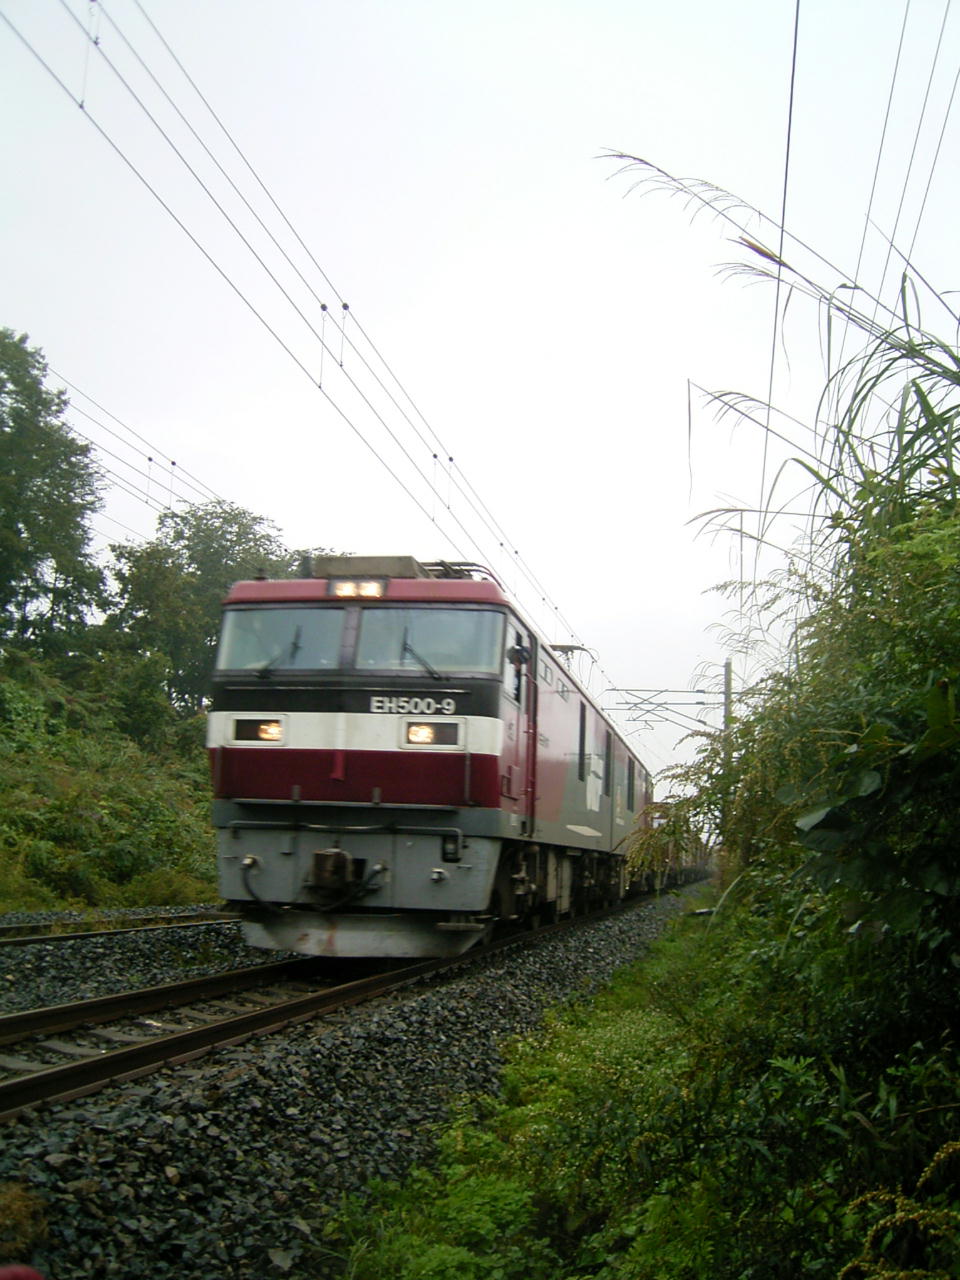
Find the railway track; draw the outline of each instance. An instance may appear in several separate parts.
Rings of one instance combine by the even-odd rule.
[[[397,988],[444,962],[428,962],[335,985],[320,975],[317,960],[311,958],[286,961],[63,1005],[0,1016],[0,1120],[10,1120],[27,1108],[43,1102],[64,1101],[120,1081],[190,1059],[213,1048],[236,1044],[252,1035],[269,1033],[309,1017],[332,1012]]]
[[[140,990],[0,1016],[0,1121],[5,1121],[38,1104],[73,1099],[106,1086],[189,1060],[210,1050],[233,1045],[255,1035],[272,1033],[300,1021],[327,1014],[391,993],[428,974],[467,966],[505,948],[537,944],[560,932],[583,926],[622,909],[617,908],[525,932],[516,933],[453,959],[423,961],[345,982],[333,982],[329,971],[324,975],[322,958],[301,958],[250,967]]]
[[[0,946],[18,946],[41,943],[57,943],[83,939],[112,937],[134,932],[143,932],[169,928],[206,927],[235,921],[236,917],[227,913],[210,912],[184,915],[159,915],[143,918],[142,922],[105,929],[96,925],[88,929],[76,929],[62,932],[62,923],[20,925],[0,924]]]

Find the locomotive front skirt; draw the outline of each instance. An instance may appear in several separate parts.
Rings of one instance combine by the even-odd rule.
[[[419,564],[408,558],[329,557],[315,563],[308,579],[238,582],[225,603],[208,730],[221,894],[242,917],[251,944],[312,954],[416,957],[456,955],[487,935],[498,921],[553,918],[621,897],[627,883],[623,844],[652,798],[648,772],[552,651],[524,621],[489,573],[476,566]]]

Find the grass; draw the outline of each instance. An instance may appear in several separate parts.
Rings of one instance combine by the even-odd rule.
[[[326,1243],[340,1258],[328,1273],[366,1280],[388,1274],[399,1280],[445,1280],[454,1277],[538,1280],[677,1280],[820,1277],[880,1275],[879,1265],[910,1263],[917,1277],[960,1265],[960,1242],[941,1225],[955,1222],[960,1203],[945,1173],[955,1162],[951,1136],[960,1117],[960,1072],[952,1044],[932,1038],[925,1046],[888,1006],[896,962],[875,943],[849,938],[838,925],[794,943],[788,939],[790,904],[763,896],[757,885],[751,903],[715,917],[685,917],[644,963],[624,971],[596,1000],[555,1017],[541,1033],[512,1044],[498,1097],[468,1098],[438,1140],[436,1164],[399,1184],[377,1184],[328,1223]],[[899,1185],[917,1189],[897,1202]]]
[[[0,1183],[0,1262],[18,1262],[29,1255],[46,1238],[47,1228],[44,1203],[37,1194],[17,1182]]]

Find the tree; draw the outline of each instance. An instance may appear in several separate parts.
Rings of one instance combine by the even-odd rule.
[[[63,647],[63,638],[82,627],[90,610],[102,603],[105,578],[90,549],[89,519],[101,506],[101,479],[88,445],[76,439],[62,419],[68,403],[65,394],[46,388],[47,365],[40,350],[29,347],[27,337],[3,328],[0,332],[0,638],[44,649]]]
[[[182,710],[194,711],[202,707],[213,665],[221,602],[232,582],[262,574],[275,577],[291,576],[299,557],[282,544],[275,524],[233,504],[218,500],[161,514],[156,538],[143,544],[120,543],[111,547],[115,560],[114,571],[119,587],[119,605],[108,618],[106,627],[121,630],[142,654],[162,655],[168,663],[167,691],[173,703]]]

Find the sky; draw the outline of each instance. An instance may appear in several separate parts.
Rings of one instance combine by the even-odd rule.
[[[652,0],[283,0],[0,0],[0,174],[0,322],[45,351],[53,385],[69,384],[71,428],[93,441],[110,485],[94,529],[98,544],[151,537],[164,507],[219,496],[274,522],[288,546],[481,561],[496,573],[547,641],[583,645],[571,661],[654,772],[690,754],[677,723],[685,712],[718,726],[717,693],[657,697],[669,721],[618,709],[632,699],[611,689],[718,690],[732,603],[713,589],[740,572],[744,542],[698,535],[697,514],[722,505],[753,505],[792,445],[764,453],[762,429],[717,413],[711,392],[745,391],[808,423],[824,383],[824,313],[787,288],[776,289],[727,268],[757,261],[733,225],[612,158],[621,152],[738,195],[741,228],[776,250],[785,195],[784,258],[829,290],[854,280],[895,307],[903,255],[940,291],[957,282],[958,121],[949,113],[960,60],[960,15],[942,1],[888,0],[690,0],[669,6]],[[734,663],[735,690],[750,677]]]

